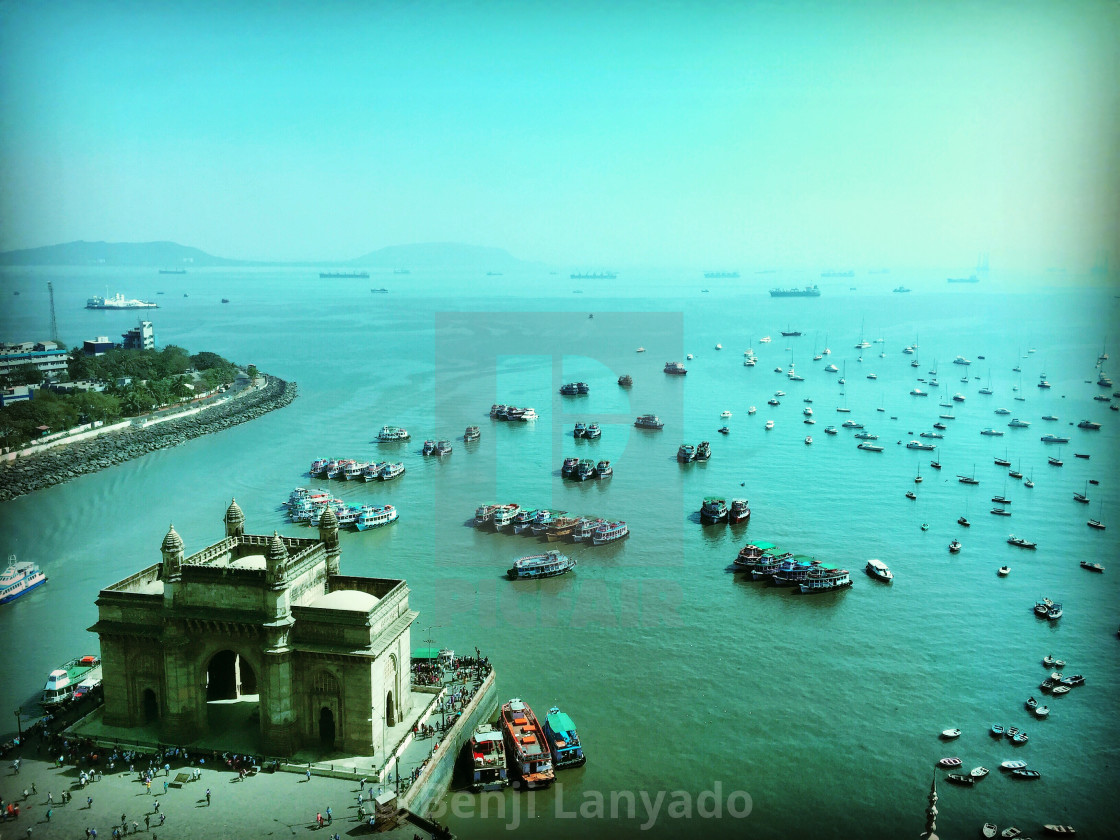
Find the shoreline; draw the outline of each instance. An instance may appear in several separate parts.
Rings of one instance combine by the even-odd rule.
[[[298,384],[265,374],[266,384],[263,388],[192,416],[154,424],[143,428],[118,431],[20,458],[0,467],[0,503],[91,473],[140,457],[154,451],[175,446],[192,439],[238,425],[290,404],[298,394]]]

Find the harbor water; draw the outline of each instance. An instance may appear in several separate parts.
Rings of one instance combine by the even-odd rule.
[[[0,334],[9,342],[49,336],[47,281],[53,281],[59,337],[70,346],[153,320],[158,344],[210,351],[300,384],[296,402],[254,421],[0,505],[0,553],[40,563],[50,583],[0,609],[5,658],[0,709],[30,711],[50,669],[94,649],[97,590],[159,560],[161,540],[172,522],[190,553],[219,539],[228,501],[236,496],[250,533],[308,535],[280,506],[296,486],[327,486],[347,503],[395,504],[401,517],[392,527],[342,534],[343,573],[407,578],[417,619],[411,641],[489,656],[497,671],[499,698],[522,697],[541,717],[555,704],[575,720],[589,761],[583,768],[561,771],[552,791],[493,793],[487,817],[454,791],[437,806],[440,819],[462,838],[492,837],[505,825],[533,837],[687,834],[687,816],[715,836],[899,837],[921,833],[930,779],[938,778],[940,837],[972,837],[986,821],[1040,835],[1042,823],[1070,823],[1086,836],[1108,836],[1118,821],[1120,626],[1120,414],[1098,399],[1099,355],[1117,357],[1117,288],[1049,275],[985,278],[979,284],[947,284],[943,272],[832,279],[791,272],[705,280],[697,273],[623,273],[611,281],[572,280],[545,270],[489,277],[437,272],[321,280],[316,269],[202,269],[170,277],[145,268],[5,268],[0,275]],[[503,574],[517,557],[544,550],[537,539],[471,528],[478,504],[510,501],[627,521],[630,539],[604,546],[558,544],[578,562],[573,573],[540,581],[508,581]],[[810,596],[756,582],[729,568],[742,545],[761,540],[851,571],[850,590]],[[391,483],[311,480],[307,466],[317,457],[404,461],[407,473]],[[701,526],[697,509],[708,495],[750,499],[749,524]],[[1086,683],[1060,698],[1039,693],[1047,653],[1064,660]],[[564,456],[611,460],[613,479],[575,483],[559,477]],[[161,305],[144,312],[89,311],[83,303],[105,287]],[[970,789],[948,785],[934,764],[947,755],[993,772]],[[539,420],[506,424],[487,416],[494,402],[535,407]],[[847,419],[863,423],[883,452],[858,451],[850,429],[824,434]],[[904,447],[949,412],[936,453]],[[770,298],[767,288],[821,283],[820,298]],[[1024,728],[1031,739],[1021,747],[988,736],[992,722]],[[678,464],[677,447],[711,441],[709,463]],[[1043,774],[1038,781],[1012,780],[998,766],[1020,758]],[[1031,607],[1042,596],[1065,605],[1060,621],[1038,620]],[[863,573],[868,558],[881,558],[896,574],[888,586]],[[382,425],[403,425],[413,436],[406,444],[377,444]],[[420,447],[427,438],[453,441],[451,456],[424,459]],[[573,440],[576,421],[600,422],[600,440]],[[1049,720],[1035,720],[1023,706],[1032,694],[1052,708]],[[636,430],[632,420],[645,412],[661,416],[662,431]],[[561,383],[587,381],[588,396],[561,397]],[[1011,517],[990,515],[995,495],[1008,497]],[[1011,478],[996,458],[1005,458],[1035,485]],[[688,376],[665,376],[666,361],[684,361]],[[1010,546],[1009,533],[1038,543],[1036,552]],[[937,734],[954,726],[964,735],[946,744]],[[474,424],[482,440],[464,444],[463,429]],[[1082,559],[1104,564],[1103,576],[1079,567]],[[1044,445],[1046,433],[1067,435],[1069,444]]]

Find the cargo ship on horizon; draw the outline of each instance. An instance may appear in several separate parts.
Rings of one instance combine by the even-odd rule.
[[[785,289],[779,288],[770,289],[769,294],[773,297],[819,297],[821,293],[817,285],[803,287],[802,289],[794,288]]]

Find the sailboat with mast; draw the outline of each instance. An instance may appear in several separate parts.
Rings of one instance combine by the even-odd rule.
[[[975,465],[974,463],[971,477],[959,474],[957,475],[959,483],[971,485],[979,485],[979,481],[975,477]]]
[[[1098,514],[1098,518],[1090,518],[1087,523],[1089,527],[1098,530],[1105,530],[1106,526],[1102,522],[1101,518],[1103,515],[1103,500],[1102,498]]]
[[[1009,470],[1008,474],[1010,478],[1017,479],[1022,479],[1023,475],[1020,470],[1021,460],[1020,458],[1014,470]]]
[[[940,470],[942,466],[937,457],[936,452],[936,446],[935,449],[935,455],[934,460],[930,461],[930,465],[933,469]]]
[[[1090,500],[1087,495],[1087,489],[1088,483],[1086,480],[1083,492],[1077,493],[1076,491],[1074,494],[1074,500],[1080,503],[1088,504]]]

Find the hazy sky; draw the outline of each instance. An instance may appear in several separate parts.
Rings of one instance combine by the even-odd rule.
[[[137,2],[0,0],[0,251],[74,240],[175,240],[227,258],[344,259],[387,245],[443,240],[504,247],[518,257],[574,266],[811,267],[972,266],[981,250],[991,252],[993,266],[1084,268],[1120,237],[1120,4],[1113,2],[556,3],[552,2]]]

